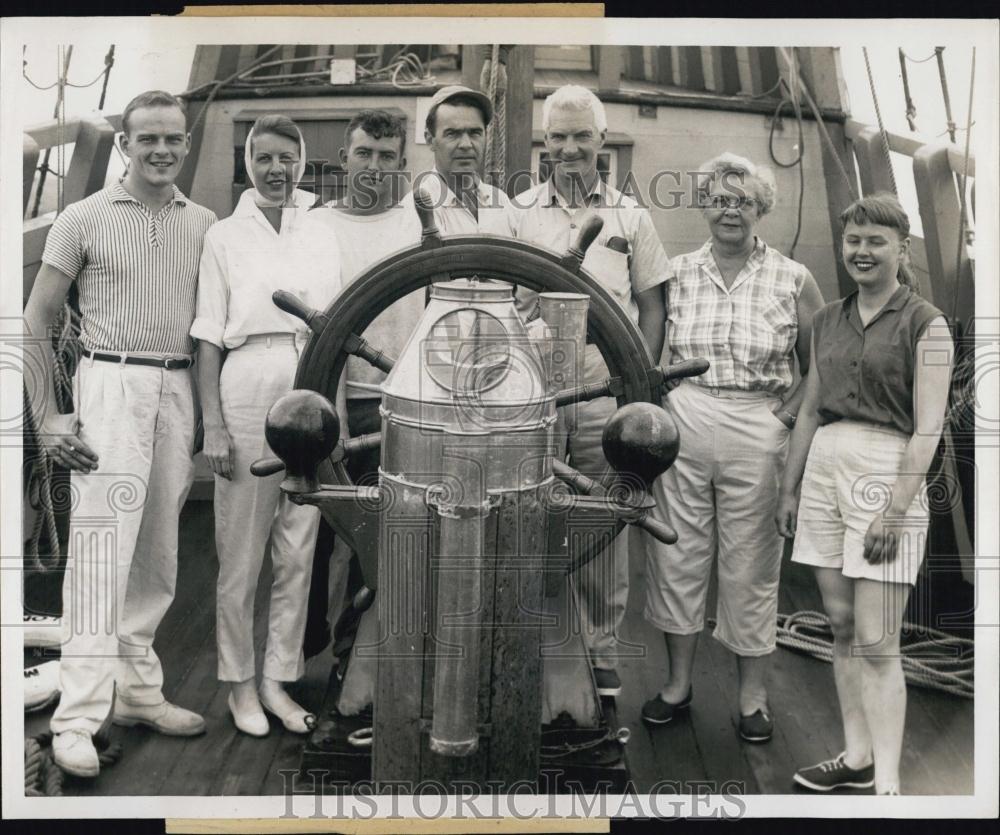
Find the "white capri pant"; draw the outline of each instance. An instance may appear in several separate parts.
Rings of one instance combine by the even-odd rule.
[[[312,561],[319,520],[318,508],[293,504],[280,490],[283,473],[259,479],[248,470],[255,459],[274,456],[264,437],[265,417],[274,402],[291,389],[299,356],[294,337],[291,333],[254,337],[227,355],[220,376],[220,393],[223,418],[236,450],[232,481],[215,476],[216,542],[220,566],[217,588],[218,679],[225,681],[247,681],[255,676],[253,625],[255,595],[267,541],[270,534],[273,570],[267,640],[262,674],[277,681],[295,681],[304,673],[303,641]]]
[[[681,433],[678,459],[654,484],[655,514],[678,532],[678,542],[668,547],[643,532],[647,557],[647,588],[645,617],[658,628],[672,634],[696,634],[704,628],[707,590],[713,561],[718,555],[718,597],[714,638],[739,656],[764,656],[775,649],[777,598],[783,542],[774,523],[781,477],[787,452],[789,430],[771,411],[781,400],[769,392],[710,389],[684,381],[663,400]]]
[[[897,534],[896,558],[872,565],[863,558],[865,534],[874,517],[888,509],[892,496],[892,489],[909,438],[901,432],[867,423],[842,420],[820,427],[814,435],[803,477],[792,561],[817,567],[840,569],[845,577],[915,585],[924,554],[929,517],[925,483],[902,518],[884,518],[884,528]]]

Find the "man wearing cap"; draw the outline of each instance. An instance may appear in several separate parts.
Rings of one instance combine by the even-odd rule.
[[[510,232],[514,237],[564,253],[576,239],[587,217],[596,213],[604,222],[601,232],[588,249],[582,266],[616,297],[643,334],[654,362],[660,359],[665,333],[664,283],[670,275],[670,266],[647,210],[603,181],[597,169],[598,153],[606,138],[607,120],[603,104],[590,90],[570,84],[555,91],[544,103],[542,118],[546,149],[555,167],[551,178],[513,198],[508,216]],[[599,694],[613,696],[620,692],[620,680],[616,671],[618,650],[616,634],[624,615],[628,592],[627,530],[622,532],[608,549],[573,574],[583,630]],[[601,447],[602,429],[617,407],[614,398],[606,397],[575,405],[575,422],[570,408],[566,416],[567,448],[570,463],[586,475],[599,480],[610,472]],[[608,376],[608,369],[595,345],[587,345],[580,383],[599,383]],[[530,319],[538,313],[535,294],[520,287],[517,307]]]
[[[426,118],[425,138],[435,157],[434,168],[415,177],[412,191],[401,201],[404,208],[413,212],[413,194],[419,189],[428,194],[434,206],[436,223],[442,235],[483,233],[509,236],[506,211],[510,201],[505,192],[484,182],[480,176],[486,139],[486,129],[492,119],[493,109],[489,98],[481,92],[459,85],[443,87],[434,95]]]
[[[204,718],[164,700],[162,668],[152,646],[155,631],[173,599],[177,564],[178,518],[192,481],[195,414],[191,374],[192,344],[188,334],[194,317],[199,261],[206,231],[217,218],[211,211],[190,201],[173,185],[192,142],[181,101],[167,93],[153,90],[132,99],[123,112],[121,146],[129,160],[124,179],[67,208],[53,222],[25,313],[26,354],[35,372],[24,377],[46,455],[71,471],[72,501],[68,559],[63,586],[63,629],[60,674],[61,699],[51,721],[55,762],[65,771],[84,778],[98,775],[99,762],[92,738],[115,703],[115,724],[142,724],[167,735],[188,736],[205,732]],[[79,291],[82,351],[74,387],[74,414],[58,414],[52,378],[51,328],[74,281]]]

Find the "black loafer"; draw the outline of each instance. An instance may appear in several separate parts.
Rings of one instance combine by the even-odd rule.
[[[774,722],[772,716],[760,708],[752,714],[748,716],[741,715],[739,725],[739,735],[743,740],[754,743],[761,743],[769,741],[773,734]]]
[[[641,716],[644,721],[653,724],[665,724],[671,722],[677,711],[689,708],[692,700],[693,688],[689,688],[687,695],[681,702],[674,704],[664,701],[658,692],[654,697],[643,704],[641,711]]]

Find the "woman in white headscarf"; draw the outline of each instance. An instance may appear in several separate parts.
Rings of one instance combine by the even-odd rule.
[[[313,553],[319,517],[317,508],[293,505],[279,489],[281,474],[259,479],[248,471],[253,460],[272,455],[264,438],[265,416],[272,403],[291,389],[300,353],[309,335],[304,323],[274,306],[271,293],[279,289],[291,291],[310,307],[324,309],[340,289],[339,253],[334,239],[307,213],[316,196],[297,188],[307,161],[301,132],[289,118],[273,114],[257,120],[246,141],[246,170],[255,188],[243,192],[232,215],[211,227],[206,235],[200,269],[196,317],[190,333],[199,340],[197,368],[205,432],[204,455],[215,475],[216,542],[220,566],[217,588],[218,679],[231,683],[228,705],[238,729],[253,736],[265,736],[270,728],[262,707],[280,719],[287,730],[305,734],[316,720],[284,691],[284,683],[299,679],[304,671],[302,644]],[[254,600],[266,545],[270,536],[273,571],[268,629],[261,684],[256,688],[253,625]]]

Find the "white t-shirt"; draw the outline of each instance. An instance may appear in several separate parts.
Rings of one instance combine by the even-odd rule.
[[[340,250],[342,278],[345,287],[375,264],[393,253],[419,243],[421,236],[419,219],[412,205],[408,209],[401,204],[375,215],[350,214],[330,203],[309,213],[333,232]],[[394,358],[398,357],[424,312],[425,289],[419,289],[394,302],[373,321],[362,335],[375,349],[383,351]],[[348,358],[346,395],[350,399],[381,397],[379,392],[370,387],[381,383],[386,375],[360,358],[352,356]],[[356,384],[361,383],[369,387],[363,388]]]

